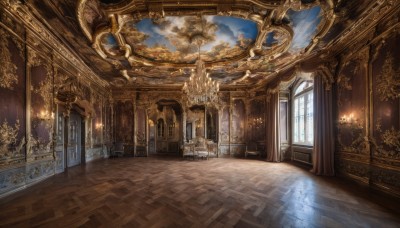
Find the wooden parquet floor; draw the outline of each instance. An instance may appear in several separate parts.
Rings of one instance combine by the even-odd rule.
[[[284,163],[269,163],[257,160],[231,159],[217,159],[190,161],[179,158],[167,158],[152,157],[148,158],[128,158],[106,159],[71,168],[66,172],[50,178],[32,187],[0,200],[0,226],[5,227],[119,227],[292,227],[400,227],[400,206],[399,201],[377,194],[363,187],[334,178],[318,177],[298,167]]]

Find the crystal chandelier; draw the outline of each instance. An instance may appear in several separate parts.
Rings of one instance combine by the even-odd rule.
[[[205,65],[203,61],[199,58],[196,62],[196,72],[193,68],[189,81],[184,83],[183,89],[183,93],[186,94],[187,102],[188,106],[199,105],[212,106],[217,104],[218,100],[219,83],[211,79],[206,71]]]

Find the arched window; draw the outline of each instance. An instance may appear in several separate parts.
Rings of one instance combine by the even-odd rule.
[[[294,90],[293,105],[293,144],[309,145],[312,146],[314,141],[313,124],[313,81],[304,81],[297,86]]]

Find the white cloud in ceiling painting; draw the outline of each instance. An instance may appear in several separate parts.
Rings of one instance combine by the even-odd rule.
[[[179,17],[171,16],[155,21],[148,19],[144,19],[133,25],[135,30],[146,35],[146,39],[139,43],[132,44],[138,50],[143,50],[141,54],[145,55],[148,54],[150,58],[157,60],[164,60],[177,62],[182,61],[194,61],[197,59],[198,45],[198,41],[201,40],[201,52],[205,57],[206,60],[216,60],[234,55],[244,50],[255,41],[257,34],[257,27],[255,22],[238,18],[221,16],[205,16],[201,17],[191,16],[187,16]]]
[[[289,50],[292,53],[298,53],[310,44],[317,31],[318,26],[321,22],[322,18],[321,11],[322,13],[321,7],[317,6],[312,8],[300,11],[288,10],[287,16],[291,23],[294,32],[294,36],[292,42],[292,44]]]

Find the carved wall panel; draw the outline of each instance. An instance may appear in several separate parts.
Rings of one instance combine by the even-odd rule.
[[[230,111],[229,106],[227,106],[222,109],[221,121],[220,126],[220,137],[221,143],[229,143],[230,125]]]
[[[370,154],[367,135],[368,101],[368,74],[369,48],[367,47],[351,56],[344,59],[344,63],[337,79],[337,100],[339,121],[337,123],[338,135],[337,140],[340,152],[341,153],[348,153],[357,154],[356,160],[362,160],[368,163]]]
[[[368,183],[370,172],[370,168],[368,164],[362,163],[356,161],[348,160],[341,160],[338,164],[337,168],[339,172],[353,179],[366,183]]]
[[[31,111],[30,109],[31,125],[31,130],[29,139],[28,156],[29,160],[34,159],[32,160],[40,159],[47,156],[53,156],[51,155],[45,155],[52,152],[53,120],[54,116],[53,111],[53,73],[51,65],[49,63],[39,64],[31,65],[30,70],[31,80],[30,97]],[[37,55],[35,58],[39,58]]]
[[[231,133],[230,137],[231,139],[231,143],[245,143],[245,118],[246,114],[245,107],[244,103],[242,99],[235,99],[231,102],[233,103],[232,112],[232,118]]]
[[[26,181],[27,183],[31,183],[37,181],[38,181],[47,177],[54,174],[54,161],[52,160],[43,160],[41,161],[37,161],[27,164],[26,169]]]
[[[396,60],[400,59],[400,48],[398,44],[400,41],[400,33],[393,33],[383,42],[374,46],[374,58],[372,64],[372,83],[373,103],[371,128],[372,154],[371,181],[373,185],[391,192],[400,196],[399,176],[400,178],[400,91],[400,63]]]
[[[21,167],[14,168],[6,170],[2,170],[0,173],[0,194],[5,193],[9,191],[23,186],[25,183],[26,174],[25,170],[25,166],[21,166]]]
[[[136,108],[137,124],[136,134],[137,144],[142,146],[146,146],[147,139],[146,136],[146,110],[142,107],[138,107]]]
[[[101,147],[101,146],[103,142],[103,131],[104,127],[103,122],[103,112],[102,114],[103,101],[100,97],[96,96],[93,96],[93,104],[94,112],[92,116],[92,134],[93,146],[96,147]]]
[[[107,144],[111,144],[113,141],[112,134],[113,130],[112,125],[112,104],[108,104],[110,103],[106,104],[104,109],[105,115],[104,113],[105,119],[106,120],[103,120],[104,125],[102,126],[105,128],[104,133],[104,143]]]
[[[210,139],[216,142],[218,141],[217,137],[218,125],[218,110],[214,108],[207,108],[206,113],[206,119],[207,139]]]
[[[258,141],[260,142],[265,141],[265,99],[259,98],[261,99],[251,100],[250,103],[247,119],[247,141]]]
[[[373,145],[373,162],[382,165],[387,165],[396,167],[400,172],[400,91],[400,63],[396,60],[400,59],[400,48],[398,44],[400,41],[400,34],[394,34],[385,41],[385,45],[380,48],[372,64],[372,80],[373,108],[372,139]],[[382,159],[386,159],[385,163]]]
[[[54,97],[62,86],[66,84],[67,79],[74,79],[77,92],[81,103],[76,105],[85,110],[79,114],[86,115],[94,109],[90,107],[91,95],[94,90],[102,97],[109,97],[110,92],[105,81],[98,78],[84,62],[63,45],[58,38],[37,20],[26,6],[19,1],[0,1],[0,131],[0,196],[9,192],[44,179],[52,175],[56,172],[64,172],[64,145],[65,139],[64,131],[66,127],[64,121],[64,114],[69,114],[64,108],[65,103],[58,100],[55,106]],[[103,155],[102,147],[97,151],[87,151],[90,153]],[[103,109],[103,104],[99,102],[98,108]]]
[[[56,111],[56,115],[55,136],[55,159],[56,173],[59,173],[64,171],[64,138],[65,134],[64,133],[65,129],[65,125],[64,116],[66,110],[65,110],[64,106],[60,105],[57,105]]]
[[[102,158],[105,154],[105,152],[102,147],[97,147],[95,148],[91,148],[85,151],[86,152],[85,156],[86,154],[86,162],[87,162],[97,159]]]
[[[117,101],[115,104],[115,109],[114,107],[115,115],[115,127],[116,141],[119,142],[133,143],[135,141],[133,140],[134,134],[133,128],[134,126],[134,114],[133,105],[132,101]]]
[[[400,195],[400,190],[398,182],[400,174],[400,69],[400,48],[398,44],[400,40],[400,32],[379,30],[383,35],[375,35],[381,38],[373,39],[372,44],[359,50],[352,50],[353,54],[344,57],[338,74],[336,83],[338,108],[337,130],[337,152],[335,157],[336,167],[339,173],[396,195]]]
[[[24,53],[25,49],[23,43],[13,37],[0,26],[0,60],[1,64],[0,75],[0,167],[24,162],[25,156],[25,130],[26,122],[25,103],[26,97]]]
[[[393,193],[399,195],[400,189],[400,173],[398,170],[394,170],[375,166],[373,166],[370,171],[370,176],[371,184],[384,189],[388,189]]]

